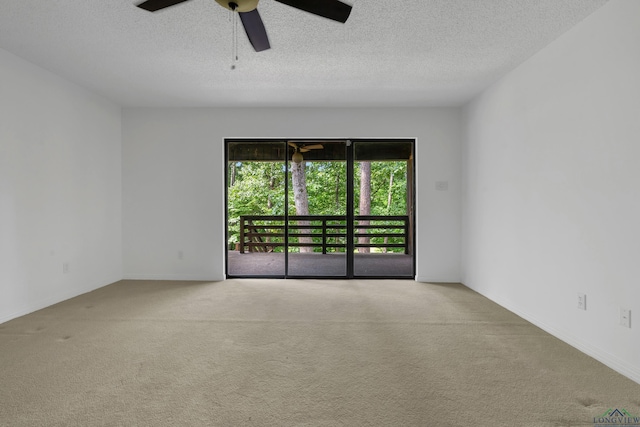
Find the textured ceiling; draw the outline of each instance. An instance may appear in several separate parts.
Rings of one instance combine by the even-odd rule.
[[[375,107],[460,105],[542,48],[604,4],[606,0],[405,0],[396,2],[379,0],[353,0],[353,12],[345,25],[312,15],[271,0],[261,0],[258,8],[267,29],[272,49],[259,53],[254,52],[242,31],[239,38],[239,63],[232,71],[232,25],[228,12],[212,0],[193,0],[152,14],[134,6],[139,0],[0,0],[0,47],[125,106],[221,107],[262,106]]]

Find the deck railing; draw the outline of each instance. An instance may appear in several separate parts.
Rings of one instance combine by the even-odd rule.
[[[321,248],[322,253],[326,254],[330,250],[341,252],[346,251],[347,241],[347,233],[346,216],[334,215],[312,215],[308,216],[290,215],[289,219],[288,247],[300,247]],[[358,215],[353,217],[355,231],[353,235],[355,248],[380,248],[385,251],[391,248],[402,248],[405,254],[409,254],[409,216],[384,216]],[[285,247],[285,216],[246,215],[240,217],[240,235],[239,249],[240,253],[251,252],[271,252],[277,247]],[[300,241],[300,238],[311,238],[311,241]]]

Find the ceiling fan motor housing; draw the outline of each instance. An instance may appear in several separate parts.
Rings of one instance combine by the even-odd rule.
[[[234,0],[230,1],[226,0],[216,0],[216,2],[226,9],[230,10],[234,10],[238,12],[248,12],[256,9],[258,5],[258,0]],[[231,6],[235,4],[235,7]]]

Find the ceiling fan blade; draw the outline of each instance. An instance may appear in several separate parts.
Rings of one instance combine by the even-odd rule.
[[[263,22],[257,9],[255,9],[249,12],[239,12],[239,14],[247,35],[256,52],[258,52],[269,49],[270,45]]]
[[[304,146],[304,149],[310,150],[315,149],[324,149],[324,146],[320,144],[316,144],[314,145],[308,145]]]
[[[189,0],[147,0],[137,5],[137,7],[141,8],[148,11],[154,12],[158,10],[163,9]]]
[[[294,142],[290,141],[286,142],[288,143],[288,145],[292,146],[290,147],[298,148],[298,147]]]
[[[347,21],[353,7],[338,0],[276,0],[276,1],[307,12],[343,23]]]

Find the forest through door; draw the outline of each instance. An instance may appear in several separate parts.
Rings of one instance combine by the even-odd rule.
[[[413,248],[413,141],[377,141],[296,140],[292,141],[227,141],[227,276],[302,277],[410,277],[414,275]]]

